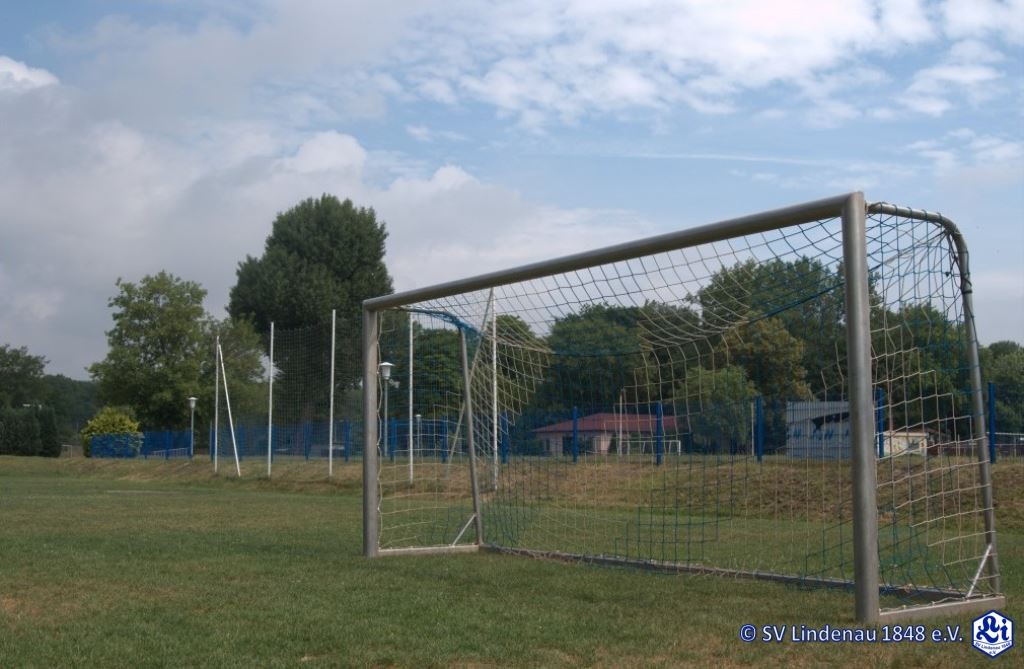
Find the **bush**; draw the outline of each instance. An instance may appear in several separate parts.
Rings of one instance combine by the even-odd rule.
[[[112,434],[119,435],[129,434],[134,435],[139,434],[139,424],[131,415],[128,409],[108,406],[100,409],[87,423],[80,433],[83,446],[83,453],[86,457],[90,457],[91,440],[93,436]]]
[[[33,409],[0,409],[0,455],[39,455],[43,450],[40,438],[40,426]]]
[[[58,457],[61,452],[61,446],[55,413],[54,409],[47,407],[35,409],[34,416],[38,424],[39,434],[39,449],[37,454],[46,457]]]

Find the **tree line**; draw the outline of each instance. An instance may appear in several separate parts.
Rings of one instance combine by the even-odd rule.
[[[717,444],[743,442],[749,436],[752,399],[762,398],[767,446],[774,449],[786,444],[786,402],[844,400],[847,380],[843,267],[830,267],[812,258],[744,262],[718,270],[701,290],[678,304],[651,302],[638,306],[590,304],[534,329],[519,317],[501,314],[496,321],[499,396],[514,412],[531,414],[536,422],[565,420],[574,408],[581,414],[615,411],[620,404],[634,412],[653,414],[658,402],[666,412],[687,417],[679,428]],[[970,432],[969,364],[964,327],[931,303],[909,301],[887,306],[879,294],[879,277],[871,278],[873,377],[887,429],[928,429],[946,436],[962,438]],[[416,322],[414,326],[413,411],[429,418],[452,412],[453,396],[462,386],[458,333],[450,327],[426,327]],[[999,385],[997,409],[999,431],[1024,431],[1024,349],[1014,342],[998,342],[981,350],[985,377]],[[397,418],[406,415],[408,316],[399,313],[386,328],[385,357],[395,364],[392,383],[397,392],[390,413]],[[491,324],[481,324],[470,345],[490,336]],[[484,352],[482,364],[490,365],[490,352]]]
[[[215,369],[213,343],[219,335],[234,406],[240,414],[264,412],[267,392],[265,363],[271,322],[279,331],[323,324],[337,311],[336,398],[356,410],[360,391],[362,300],[392,292],[392,281],[384,261],[387,229],[372,210],[325,195],[305,200],[276,216],[260,257],[247,256],[238,266],[224,318],[208,313],[203,305],[208,292],[197,283],[160,270],[135,282],[118,279],[109,304],[113,314],[106,357],[88,367],[90,382],[44,374],[46,360],[24,348],[0,347],[0,408],[46,407],[52,411],[60,440],[71,438],[100,407],[116,407],[144,429],[185,429],[189,423],[188,396],[197,396],[196,425],[212,420]],[[662,398],[698,417],[705,406],[740,406],[754,396],[791,400],[830,399],[841,396],[845,377],[843,270],[808,257],[794,260],[748,261],[715,271],[705,286],[681,303],[632,306],[592,304],[558,318],[539,333],[520,317],[504,314],[497,317],[497,340],[519,345],[499,347],[499,393],[519,403],[514,409],[556,415],[572,410],[607,411],[623,401],[636,405]],[[899,348],[900,355],[875,355],[873,374],[900,424],[935,422],[951,433],[961,429],[966,381],[962,326],[927,301],[888,309],[875,298],[873,345],[876,353]],[[426,416],[450,400],[442,395],[462,386],[458,336],[453,329],[416,325],[416,411]],[[998,410],[1000,431],[1024,432],[1024,349],[1015,342],[1000,342],[981,348],[983,374],[999,386]],[[326,327],[306,348],[275,353],[275,393],[298,397],[305,369],[325,367],[330,353]],[[705,411],[703,430],[726,439],[742,425],[737,413]],[[324,418],[298,401],[282,406],[281,421]],[[397,343],[389,355],[396,364],[395,387],[404,390],[407,352]],[[388,329],[396,343],[407,338],[408,319],[399,315]],[[767,414],[768,431],[778,437],[785,420],[778,411]],[[960,397],[955,404],[912,402],[912,396]],[[653,368],[660,371],[655,379],[644,374]]]

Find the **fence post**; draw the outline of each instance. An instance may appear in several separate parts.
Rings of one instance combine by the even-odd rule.
[[[757,462],[761,463],[763,459],[764,447],[765,425],[765,420],[763,402],[763,395],[758,395],[755,399],[755,450]]]
[[[442,440],[441,459],[442,463],[446,463],[449,445],[448,442],[448,422],[447,418],[441,418],[441,424]]]
[[[662,402],[656,402],[656,422],[655,443],[656,465],[660,466],[663,460],[664,444],[664,431],[663,408]]]
[[[509,425],[507,413],[502,413],[501,418],[501,460],[502,464],[507,464],[508,460],[510,444],[509,443],[510,438],[509,433]]]
[[[996,423],[996,386],[994,382],[988,382],[988,405],[989,417],[988,422],[989,442],[990,462],[995,463],[997,458],[996,437],[997,428]]]
[[[572,409],[572,440],[571,444],[572,450],[572,459],[575,464],[578,460],[578,410],[575,405]]]
[[[884,407],[885,391],[880,387],[876,389],[876,413],[878,448],[878,458],[881,459],[885,456],[885,411]],[[926,455],[927,453],[927,444],[926,446]]]

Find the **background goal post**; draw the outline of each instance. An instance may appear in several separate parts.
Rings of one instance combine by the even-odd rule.
[[[991,480],[966,244],[953,223],[939,215],[866,200],[854,193],[364,301],[364,553],[368,556],[481,549],[685,572],[713,573],[854,590],[857,620],[877,622],[1002,606]]]

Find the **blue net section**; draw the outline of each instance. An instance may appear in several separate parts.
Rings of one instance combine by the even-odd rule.
[[[90,446],[90,455],[94,458],[124,458],[163,459],[192,458],[193,454],[192,434],[188,431],[148,431],[140,433],[108,434],[92,436]]]

